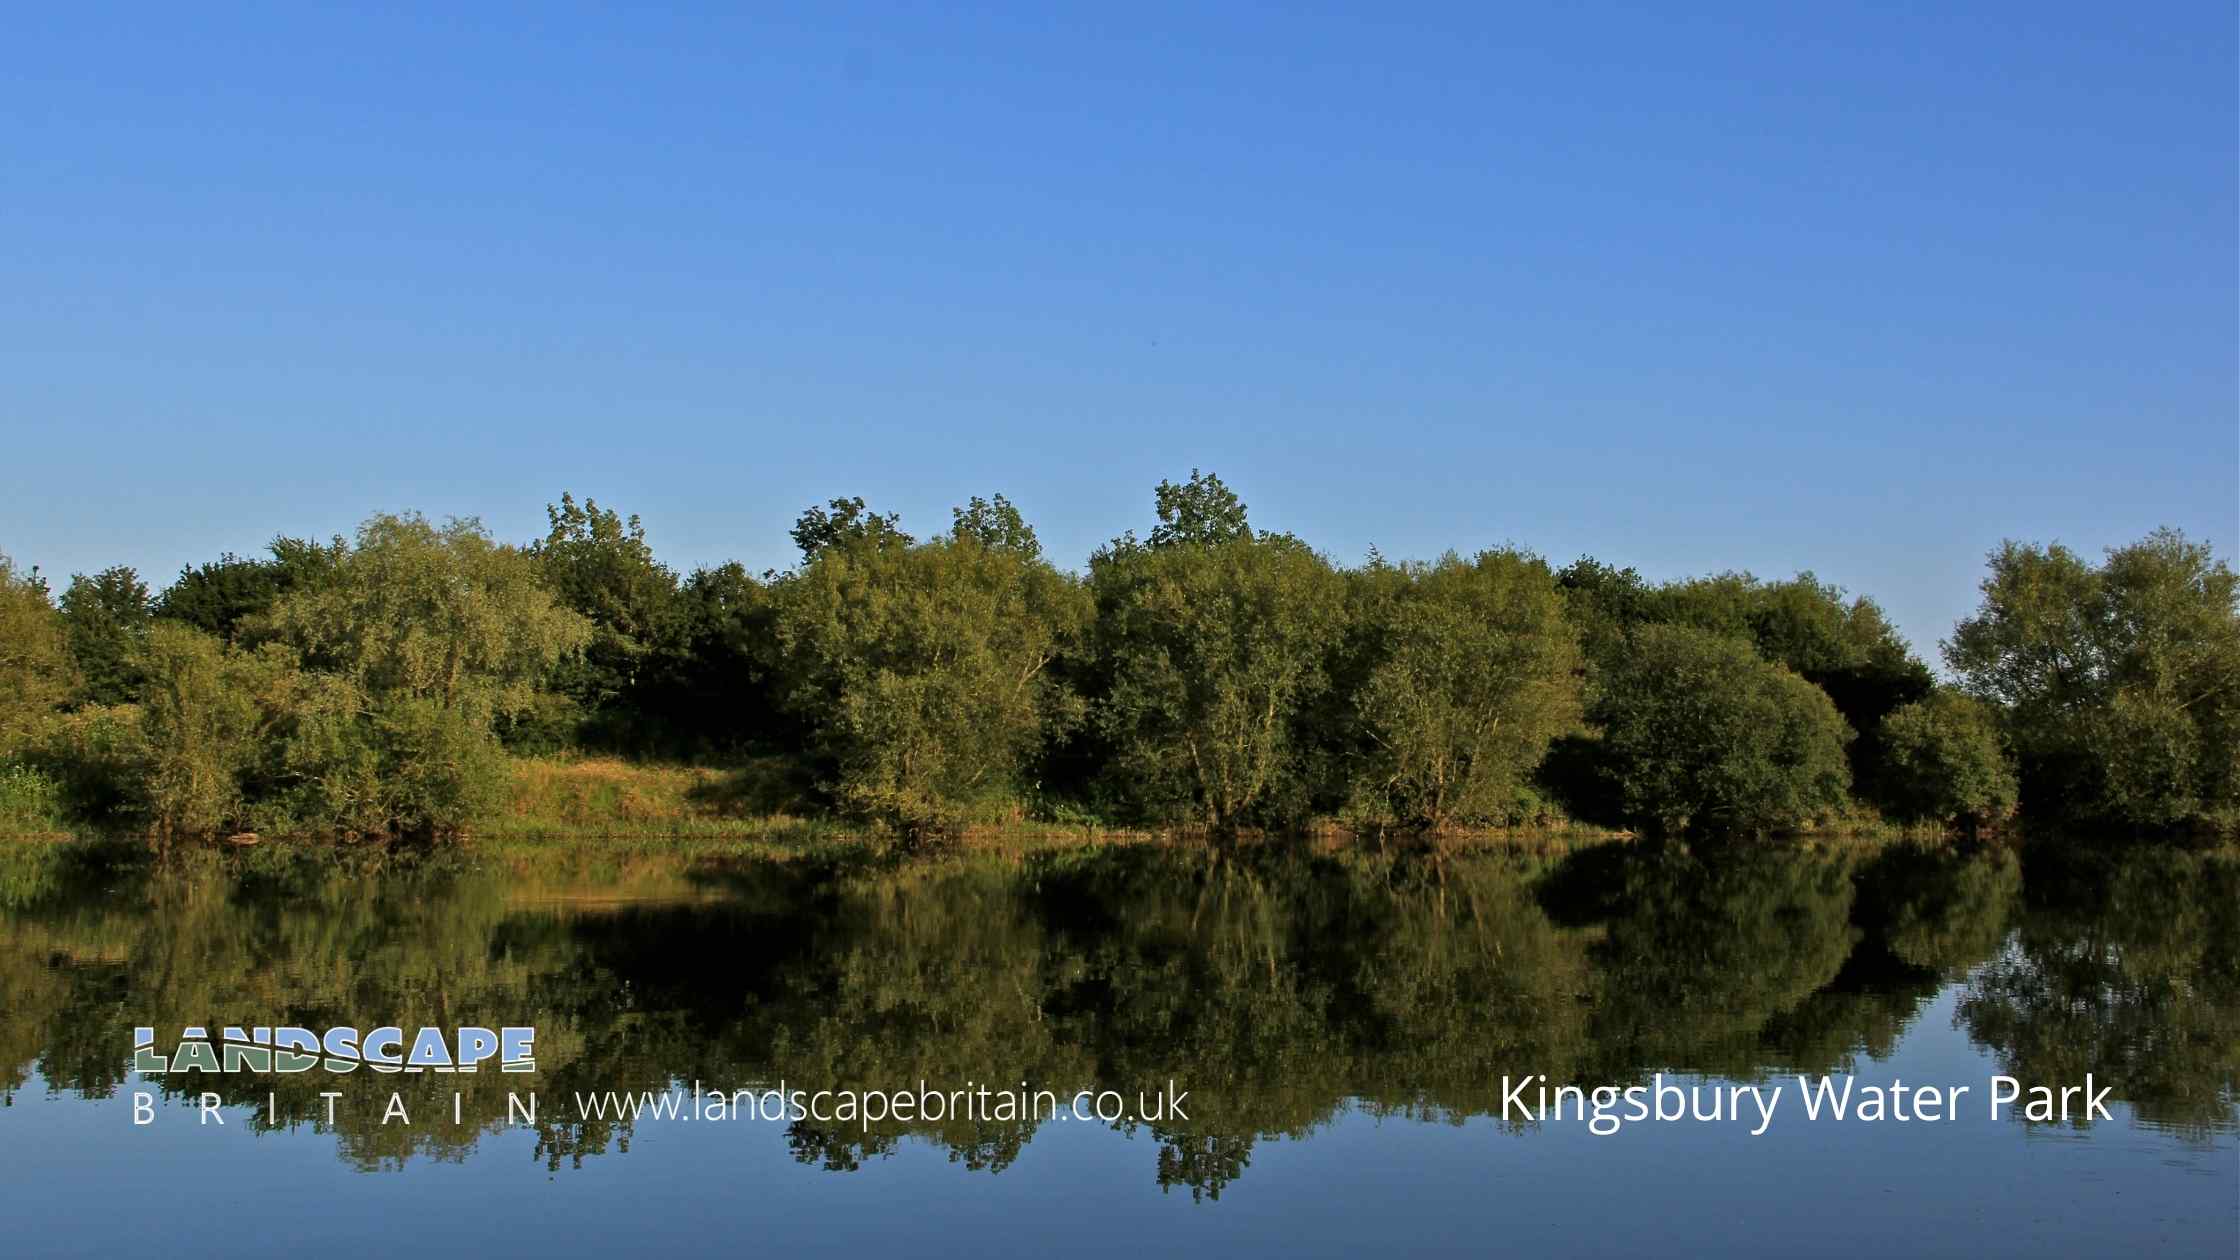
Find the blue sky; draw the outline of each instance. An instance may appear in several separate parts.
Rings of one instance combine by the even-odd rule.
[[[1803,568],[1882,601],[1925,653],[1974,602],[1982,555],[2003,537],[2062,540],[2091,552],[2172,523],[2232,554],[2240,528],[2240,75],[2233,6],[2039,3],[1990,5],[1458,6],[717,6],[652,14],[547,4],[426,7],[52,6],[11,19],[0,131],[0,549],[55,576],[130,562],[159,586],[182,565],[287,533],[327,535],[383,508],[480,515],[502,537],[529,538],[564,488],[640,514],[670,563],[783,564],[803,505],[855,493],[930,533],[970,494],[1009,494],[1064,564],[1150,517],[1150,487],[1201,466],[1222,473],[1265,527],[1294,529],[1342,560],[1520,543],[1562,562],[1586,552],[1662,578],[1738,567],[1778,576]]]

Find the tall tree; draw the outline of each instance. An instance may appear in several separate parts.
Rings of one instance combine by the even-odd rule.
[[[2240,580],[2208,547],[2164,528],[2133,545],[2108,550],[2104,565],[2094,566],[2060,544],[2041,547],[2009,541],[1991,555],[1979,612],[1959,623],[1945,648],[1947,661],[1967,690],[2001,707],[2021,762],[2025,807],[2035,814],[2153,827],[2200,823],[2227,828],[2240,824]]]
[[[270,633],[298,648],[310,668],[342,677],[371,698],[403,697],[425,700],[484,719],[523,708],[554,663],[581,648],[591,635],[587,620],[553,601],[532,558],[518,548],[494,542],[478,520],[455,518],[440,526],[415,513],[369,517],[324,582],[283,597],[270,614]]]
[[[47,584],[35,569],[21,571],[7,555],[0,553],[0,757],[6,757],[28,743],[73,691],[75,680],[65,627],[50,598]]]
[[[137,787],[144,798],[147,819],[165,834],[205,835],[250,825],[250,810],[257,795],[271,795],[282,770],[289,727],[300,712],[306,681],[296,670],[293,653],[282,644],[269,644],[254,652],[229,646],[215,637],[176,621],[157,621],[142,639],[136,664],[144,682],[141,722],[144,766]]]
[[[831,499],[826,507],[812,506],[804,510],[789,534],[801,552],[803,564],[814,560],[821,551],[838,543],[861,540],[883,545],[909,546],[915,539],[899,529],[899,515],[870,513],[861,497]]]
[[[74,575],[59,604],[80,678],[79,698],[93,704],[112,705],[127,703],[137,698],[142,677],[137,659],[152,616],[150,592],[132,568],[114,565],[92,576]]]
[[[325,544],[281,535],[270,544],[268,559],[244,558],[228,552],[215,561],[183,568],[177,579],[154,600],[153,616],[183,623],[229,642],[238,641],[256,618],[268,612],[278,599],[292,590],[321,581],[347,547],[339,536]]]
[[[1597,668],[1622,656],[1631,628],[1651,620],[1652,588],[1633,567],[1619,569],[1584,556],[1556,574],[1556,582],[1565,597],[1567,616],[1579,633],[1584,661]]]
[[[439,527],[416,515],[377,515],[364,523],[323,582],[287,594],[265,619],[265,633],[289,645],[322,683],[305,701],[288,752],[291,772],[304,787],[298,810],[346,830],[423,835],[452,833],[493,802],[504,781],[494,726],[497,719],[526,711],[555,665],[590,639],[586,619],[555,603],[530,555],[494,541],[476,520],[453,520]]]
[[[1209,546],[1253,537],[1245,504],[1216,475],[1193,469],[1188,483],[1178,484],[1163,480],[1155,490],[1155,510],[1160,523],[1153,528],[1149,541],[1154,548],[1181,545]]]
[[[1364,740],[1355,773],[1361,791],[1377,809],[1405,825],[1434,828],[1459,820],[1506,821],[1552,739],[1576,726],[1580,715],[1577,638],[1565,619],[1561,596],[1545,563],[1536,556],[1503,549],[1481,553],[1469,562],[1450,554],[1435,565],[1374,566],[1356,582],[1374,594],[1357,602],[1356,627],[1373,660],[1352,695],[1353,715]]]
[[[585,734],[592,742],[642,747],[655,733],[643,730],[647,698],[637,693],[648,683],[649,659],[678,633],[677,576],[654,558],[638,516],[625,519],[587,498],[580,506],[565,492],[557,505],[547,505],[548,534],[528,549],[558,603],[586,618],[592,634],[582,653],[564,659],[551,685],[577,706]]]
[[[1300,737],[1300,718],[1327,698],[1332,657],[1341,644],[1344,616],[1344,580],[1324,558],[1289,537],[1232,536],[1221,542],[1160,541],[1146,547],[1125,538],[1093,559],[1091,581],[1098,602],[1099,726],[1111,754],[1109,775],[1137,812],[1156,819],[1196,818],[1222,834],[1254,821],[1289,822],[1304,817],[1315,790],[1308,747]]]
[[[974,495],[966,506],[953,509],[952,537],[971,538],[988,548],[1014,552],[1030,560],[1040,559],[1042,549],[1033,529],[1006,497],[999,493],[988,501]]]
[[[1654,832],[1761,833],[1795,826],[1843,806],[1850,781],[1843,747],[1852,734],[1825,694],[1784,667],[1765,661],[1743,640],[1682,626],[1650,625],[1635,632],[1632,652],[1609,676],[1587,713],[1603,735],[1596,755],[1609,789],[1628,821]]]
[[[787,704],[807,727],[836,801],[845,812],[882,821],[913,838],[950,830],[982,808],[1017,801],[1030,758],[1077,706],[1051,678],[1048,667],[1087,621],[1088,603],[1077,582],[1015,546],[992,546],[968,531],[924,544],[899,546],[891,535],[861,534],[829,542],[771,589]]]

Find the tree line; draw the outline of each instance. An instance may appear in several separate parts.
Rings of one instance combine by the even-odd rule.
[[[1149,534],[1122,533],[1075,573],[1058,568],[1005,497],[971,498],[942,533],[921,540],[854,497],[808,509],[792,529],[799,562],[757,575],[734,563],[679,574],[656,559],[638,518],[563,494],[539,540],[503,544],[475,521],[377,514],[348,539],[277,538],[263,557],[226,556],[185,569],[159,593],[124,566],[73,577],[61,595],[0,557],[0,815],[34,797],[71,823],[200,835],[232,830],[442,836],[468,827],[503,795],[507,755],[580,749],[773,767],[826,809],[918,840],[1007,819],[1204,828],[1218,835],[1332,819],[1354,827],[1421,831],[1570,820],[1664,834],[1753,834],[1885,819],[1968,829],[2007,823],[2229,833],[2240,820],[2240,614],[2233,571],[2204,544],[2162,529],[2093,563],[2061,546],[2008,543],[1990,557],[1980,605],[1943,646],[1951,682],[1939,682],[1874,604],[1804,574],[1773,582],[1738,572],[1661,584],[1587,557],[1560,569],[1521,549],[1342,567],[1294,535],[1255,530],[1240,499],[1215,475],[1159,484]]]

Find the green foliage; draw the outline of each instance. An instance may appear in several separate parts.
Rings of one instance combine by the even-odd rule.
[[[644,695],[656,654],[669,647],[678,631],[678,583],[675,574],[655,560],[637,515],[624,519],[587,498],[580,506],[565,492],[558,505],[547,505],[549,528],[546,537],[529,549],[546,587],[561,605],[585,617],[592,634],[580,655],[563,658],[548,686],[573,704],[582,717],[582,734],[590,744],[638,746],[647,742]]]
[[[895,514],[869,513],[862,497],[831,499],[827,507],[812,506],[803,512],[790,534],[802,554],[803,563],[808,563],[826,548],[846,542],[864,542],[874,545],[909,546],[915,539],[899,529],[899,517]]]
[[[331,680],[308,694],[285,752],[288,774],[303,785],[277,800],[293,821],[313,820],[322,828],[346,833],[432,837],[456,833],[473,821],[490,815],[503,801],[509,779],[505,754],[488,726],[469,712],[427,696],[395,697],[368,712],[353,708],[348,687]]]
[[[267,631],[297,651],[318,682],[305,690],[286,753],[286,800],[297,817],[356,832],[435,836],[457,831],[501,796],[504,782],[494,724],[532,708],[539,684],[592,637],[588,620],[554,601],[535,556],[492,541],[476,521],[455,520],[439,528],[418,515],[370,518],[321,583],[291,592],[270,612]]]
[[[207,834],[241,826],[423,836],[453,833],[496,806],[506,773],[492,725],[533,705],[539,682],[591,636],[586,619],[553,603],[533,556],[494,542],[471,520],[437,528],[418,516],[375,516],[360,528],[355,544],[314,547],[276,542],[274,566],[287,573],[284,592],[265,612],[240,611],[232,626],[245,645],[231,644],[176,619],[157,620],[136,663],[146,678],[140,720],[143,808],[149,822],[165,833]],[[213,595],[213,584],[182,580],[190,590]]]
[[[1961,823],[1969,826],[2006,817],[2015,807],[2018,790],[2014,767],[2004,748],[1995,713],[1981,701],[1954,692],[1938,691],[1926,699],[1900,707],[1883,720],[1881,734],[1882,757],[1886,760],[1881,780],[1890,785],[1889,800],[1898,818]]]
[[[64,814],[61,785],[50,775],[34,767],[18,763],[0,763],[0,838],[64,830],[67,824]]]
[[[2024,802],[2034,814],[2148,827],[2203,825],[2229,828],[2240,822],[2240,582],[2207,548],[2172,530],[2160,530],[2138,543],[2111,550],[2098,568],[2058,544],[2045,547],[2008,542],[1991,555],[1979,613],[1959,624],[1945,649],[1948,662],[1968,691],[2002,708],[2022,767]]]
[[[64,624],[49,598],[47,585],[35,570],[21,572],[8,557],[0,553],[0,759],[21,748],[37,736],[60,704],[73,692],[75,681]]]
[[[655,659],[645,693],[652,723],[670,735],[680,751],[734,757],[755,747],[797,751],[806,736],[776,702],[777,655],[773,625],[775,613],[766,588],[736,562],[695,571],[681,588],[676,646]]]
[[[476,520],[453,520],[440,527],[414,515],[377,515],[359,527],[356,543],[339,556],[326,580],[284,596],[268,616],[269,634],[297,649],[306,667],[347,681],[375,709],[397,700],[428,700],[482,723],[528,708],[538,685],[561,660],[582,649],[592,634],[584,617],[558,605],[543,584],[537,562],[523,550],[494,542]]]
[[[246,825],[248,803],[261,769],[282,751],[279,743],[298,708],[297,694],[303,688],[291,652],[276,644],[251,653],[186,626],[160,621],[150,628],[139,664],[146,680],[140,717],[144,763],[142,782],[149,822],[166,834],[208,835]]]
[[[1189,482],[1179,485],[1163,480],[1155,491],[1155,508],[1160,524],[1152,530],[1149,542],[1154,548],[1181,545],[1210,546],[1252,538],[1245,504],[1215,475],[1193,469]]]
[[[283,536],[271,542],[269,559],[250,559],[227,553],[217,560],[183,568],[177,580],[154,600],[153,613],[159,618],[181,622],[231,643],[288,592],[321,581],[347,549],[340,537],[326,544]]]
[[[562,494],[542,538],[522,549],[497,543],[474,522],[376,515],[349,542],[275,538],[268,557],[190,566],[155,600],[125,567],[74,578],[57,611],[43,582],[0,559],[0,760],[35,768],[78,824],[454,833],[492,800],[497,754],[598,745],[632,755],[783,766],[791,790],[915,834],[1028,812],[1047,821],[1285,827],[1319,817],[1423,829],[1534,819],[1555,799],[1571,818],[1660,829],[1760,832],[1843,811],[1847,790],[1898,818],[1976,824],[2011,813],[2017,777],[2026,818],[2161,828],[2240,826],[2240,582],[2206,548],[2165,530],[2092,566],[2063,549],[2009,545],[1993,557],[1982,612],[1959,626],[1946,654],[1972,701],[1944,695],[1877,606],[1805,574],[1771,583],[1740,572],[1651,586],[1638,572],[1583,558],[1559,572],[1512,550],[1339,572],[1298,538],[1254,531],[1243,502],[1218,476],[1194,469],[1185,483],[1160,482],[1149,537],[1126,533],[1092,557],[1085,582],[1054,570],[1018,509],[1000,493],[955,509],[948,530],[923,546],[857,497],[807,509],[791,531],[804,561],[784,575],[727,564],[679,577],[655,558],[639,519]]]
[[[1165,821],[1194,818],[1223,833],[1247,822],[1290,822],[1304,818],[1315,787],[1306,772],[1308,745],[1298,725],[1325,700],[1344,625],[1345,582],[1326,560],[1292,538],[1238,536],[1211,544],[1159,538],[1147,548],[1124,539],[1095,558],[1090,581],[1098,602],[1097,647],[1105,690],[1097,702],[1099,724],[1109,747],[1115,787],[1143,817]],[[1162,500],[1162,520],[1173,526],[1197,518],[1197,508],[1168,513]],[[1218,480],[1193,478],[1193,487],[1219,487]]]
[[[74,575],[59,604],[80,681],[78,700],[107,706],[136,700],[141,680],[135,660],[152,615],[150,593],[132,568],[116,565],[90,577]]]
[[[1556,582],[1565,599],[1567,617],[1578,632],[1584,658],[1597,667],[1617,661],[1623,654],[1632,627],[1652,620],[1650,609],[1652,590],[1638,572],[1630,567],[1621,570],[1584,556],[1556,574]]]
[[[1583,557],[1558,575],[1571,618],[1580,631],[1589,667],[1590,694],[1608,672],[1621,667],[1640,626],[1679,625],[1750,643],[1765,660],[1782,666],[1824,691],[1854,731],[1862,733],[1848,751],[1853,780],[1870,800],[1888,800],[1878,775],[1885,763],[1878,742],[1882,717],[1898,707],[1929,695],[1935,680],[1870,598],[1846,599],[1844,592],[1806,572],[1786,581],[1766,582],[1746,573],[1728,573],[1651,587],[1632,569],[1618,570]]]
[[[971,538],[987,548],[1014,552],[1029,560],[1041,559],[1042,549],[1034,531],[1004,495],[996,494],[991,501],[975,496],[970,499],[967,506],[953,509],[952,536],[960,539]]]
[[[22,753],[23,761],[56,784],[61,813],[73,826],[109,831],[146,822],[148,753],[139,706],[82,706],[49,719],[37,741]]]
[[[879,531],[841,538],[814,549],[811,560],[771,588],[776,641],[782,653],[783,701],[802,724],[843,811],[879,820],[911,836],[950,829],[989,802],[1016,798],[1030,760],[1053,731],[1072,719],[1078,707],[1047,673],[1065,644],[1083,631],[1089,605],[1079,585],[1018,546],[991,546],[969,531],[915,546]]]
[[[1840,588],[1821,583],[1809,571],[1784,582],[1763,582],[1747,574],[1729,574],[1659,587],[1651,603],[1652,619],[1748,639],[1766,660],[1783,666],[1824,691],[1855,732],[1863,733],[1849,751],[1854,780],[1870,799],[1886,800],[1876,776],[1883,763],[1877,741],[1882,717],[1898,707],[1929,695],[1935,681],[1871,599],[1846,600]]]
[[[1578,651],[1552,576],[1540,558],[1511,550],[1484,552],[1468,563],[1450,555],[1434,566],[1373,564],[1355,576],[1354,636],[1366,645],[1370,665],[1353,692],[1354,717],[1364,741],[1355,775],[1359,791],[1378,813],[1410,826],[1433,828],[1456,822],[1506,821],[1552,739],[1576,726],[1579,718]]]
[[[1755,833],[1796,826],[1843,806],[1849,781],[1843,748],[1851,733],[1824,693],[1786,669],[1763,660],[1740,640],[1682,626],[1645,626],[1633,635],[1631,654],[1610,673],[1588,713],[1603,734],[1597,751],[1601,774],[1626,820],[1657,832]]]

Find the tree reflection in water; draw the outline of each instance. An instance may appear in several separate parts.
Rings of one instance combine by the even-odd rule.
[[[178,859],[160,869],[135,856],[88,848],[9,871],[0,893],[0,1083],[105,1098],[128,1086],[131,1026],[535,1025],[537,1074],[163,1077],[133,1088],[218,1092],[262,1128],[272,1092],[279,1125],[327,1128],[321,1090],[343,1090],[332,1129],[339,1154],[364,1170],[467,1157],[484,1135],[509,1127],[508,1090],[538,1091],[537,1154],[554,1168],[629,1147],[631,1123],[574,1115],[574,1092],[767,1087],[997,1087],[1190,1090],[1189,1118],[1149,1122],[1159,1184],[1213,1197],[1247,1170],[1258,1141],[1307,1135],[1346,1108],[1450,1123],[1498,1113],[1503,1074],[1622,1085],[1675,1069],[1741,1080],[1850,1070],[1860,1056],[1884,1057],[1930,998],[1956,984],[1960,1025],[2011,1074],[2035,1080],[2098,1078],[2144,1122],[2197,1138],[2234,1129],[2240,1081],[2240,860],[2230,854],[2134,849],[2098,853],[1743,847],[1690,853],[1613,843],[1552,859],[1515,852],[1328,854],[1286,844],[1220,849],[1142,845],[1010,857],[677,863],[666,900],[608,902],[595,887],[536,887],[456,853],[407,862],[335,851]],[[1021,1157],[1038,1121],[937,1120],[789,1126],[798,1160],[846,1171],[910,1138],[937,1143],[968,1169],[1000,1171]],[[413,1124],[379,1123],[389,1092],[400,1092]]]

